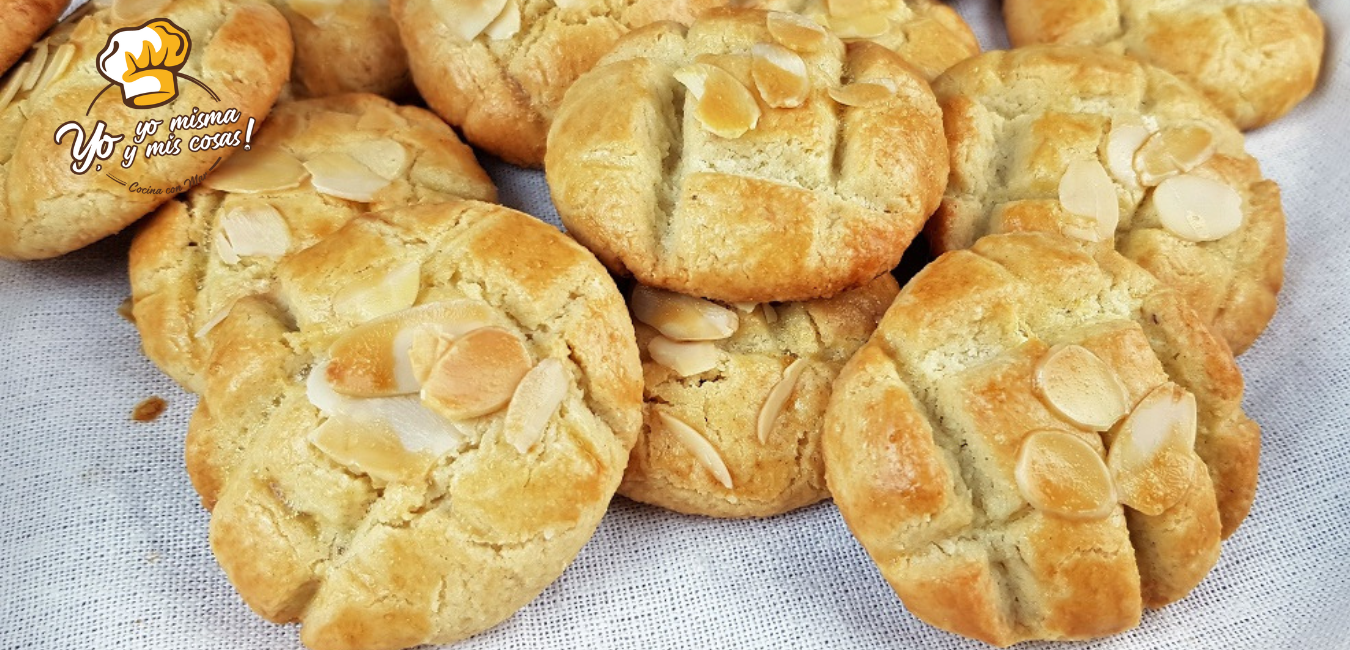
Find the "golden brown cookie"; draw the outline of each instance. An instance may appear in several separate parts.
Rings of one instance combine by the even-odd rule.
[[[103,9],[87,4],[55,28],[0,83],[0,257],[19,259],[49,258],[75,250],[119,231],[194,183],[243,146],[250,117],[259,126],[279,93],[291,67],[291,35],[283,17],[262,0],[120,0]],[[74,155],[85,150],[110,154],[105,160]],[[159,123],[137,139],[137,125]],[[95,145],[96,135],[117,139]],[[133,155],[129,168],[122,167],[128,153]],[[174,117],[184,118],[173,133]]]
[[[1243,382],[1231,353],[1174,291],[1108,247],[1043,233],[986,236],[971,249],[943,254],[903,288],[871,339],[840,372],[827,410],[823,440],[828,486],[848,525],[912,614],[932,625],[1001,646],[1034,639],[1087,639],[1136,627],[1143,607],[1160,607],[1184,597],[1215,565],[1222,539],[1232,534],[1247,514],[1256,489],[1260,429],[1241,410]]]
[[[793,15],[741,9],[711,11],[687,30],[669,22],[633,32],[594,70],[574,84],[551,130],[546,176],[554,202],[568,231],[612,269],[650,286],[727,302],[798,301],[826,297],[864,284],[893,268],[938,201],[948,173],[940,111],[926,81],[895,53],[867,41],[846,45],[809,22]]]
[[[1317,82],[1324,48],[1324,25],[1304,0],[1050,0],[1004,0],[1003,9],[1011,42],[1016,47],[1038,44],[1081,45],[1098,46],[1129,55],[1172,72],[1200,90],[1243,130],[1259,127],[1281,117],[1310,94]]]
[[[291,87],[295,97],[316,97],[352,92],[365,92],[397,98],[409,93],[412,85],[406,55],[386,0],[270,0],[287,18],[295,40],[295,53]]]
[[[401,107],[371,94],[348,94],[278,105],[255,139],[253,149],[231,159],[196,188],[162,206],[137,233],[129,253],[133,311],[147,356],[188,390],[201,390],[200,375],[210,354],[208,333],[240,298],[271,291],[279,259],[309,247],[364,212],[460,198],[494,201],[496,190],[468,147],[436,115],[419,108]],[[406,290],[416,282],[416,269],[406,268],[392,278],[373,273],[339,295],[338,310],[364,314],[416,299]]]
[[[724,305],[639,286],[629,300],[644,364],[645,422],[618,493],[630,498],[684,513],[723,517],[767,517],[828,499],[819,439],[831,384],[845,362],[866,341],[899,289],[889,273],[858,289],[831,298],[804,302]]]
[[[764,9],[799,13],[828,28],[846,41],[865,39],[882,45],[896,52],[917,69],[930,81],[954,64],[979,53],[980,49],[977,38],[963,19],[953,9],[936,0],[741,0],[739,5]]]
[[[1117,54],[1086,48],[1044,46],[984,54],[953,67],[933,85],[943,105],[951,157],[951,177],[942,204],[927,228],[936,253],[968,247],[985,234],[1032,230],[1057,232],[1086,240],[1114,240],[1117,249],[1179,291],[1237,354],[1245,350],[1263,331],[1275,312],[1286,252],[1285,223],[1278,185],[1263,178],[1258,162],[1245,152],[1243,135],[1192,88],[1165,71]]]
[[[457,641],[507,619],[558,577],[595,530],[620,480],[641,421],[641,367],[622,295],[592,255],[550,226],[519,212],[487,203],[453,202],[369,214],[280,264],[276,294],[244,298],[209,335],[214,344],[201,401],[190,425],[186,456],[189,473],[211,512],[210,543],[220,565],[249,607],[272,622],[300,621],[302,642],[316,650],[394,649]],[[415,305],[366,321],[335,309],[336,297],[375,268],[418,267]]]
[[[725,5],[727,0],[395,0],[391,2],[408,54],[415,83],[430,107],[463,133],[467,141],[508,162],[535,168],[543,165],[546,138],[555,113],[571,83],[588,70],[629,30],[667,19],[687,23],[709,8]]]
[[[0,23],[0,74],[2,74],[18,61],[43,34],[56,23],[69,4],[69,0],[0,0],[0,15],[3,19]]]

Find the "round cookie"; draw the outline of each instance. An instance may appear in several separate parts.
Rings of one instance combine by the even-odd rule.
[[[980,52],[978,40],[968,25],[953,9],[935,0],[742,0],[741,5],[764,9],[799,13],[828,28],[845,40],[867,39],[895,51],[931,81],[951,66]]]
[[[569,232],[613,270],[652,287],[728,302],[798,301],[826,297],[864,284],[893,268],[938,202],[948,172],[939,109],[926,81],[896,54],[869,41],[846,45],[810,22],[788,14],[726,9],[710,12],[687,29],[666,22],[628,34],[596,68],[576,82],[559,111],[550,135],[546,176],[556,208]]]
[[[1158,608],[1186,596],[1215,564],[1222,539],[1232,534],[1247,514],[1256,488],[1260,430],[1241,410],[1243,382],[1231,353],[1175,292],[1109,248],[1041,232],[986,236],[971,249],[943,254],[903,288],[872,337],[839,373],[827,412],[822,440],[828,485],[848,525],[912,614],[933,625],[999,646],[1037,639],[1083,639],[1112,634],[1138,625],[1142,607]]]
[[[1170,74],[1127,57],[1095,49],[1043,46],[984,54],[953,67],[933,85],[945,112],[946,132],[951,153],[951,175],[942,204],[927,227],[935,253],[968,247],[984,234],[1031,230],[1051,231],[1089,240],[1114,238],[1116,249],[1182,293],[1191,306],[1240,354],[1261,334],[1274,314],[1286,255],[1285,222],[1278,185],[1263,178],[1257,161],[1245,152],[1242,134],[1193,89]]]
[[[1278,119],[1309,95],[1316,86],[1322,60],[1325,36],[1323,23],[1306,0],[1128,0],[1005,0],[1003,9],[1010,39],[1015,48],[1036,44],[1083,45],[1103,47],[1158,66],[1193,84],[1242,129],[1253,129]]]
[[[688,23],[705,10],[724,5],[727,0],[392,0],[391,4],[407,50],[414,81],[430,107],[462,132],[468,142],[510,163],[534,168],[543,165],[546,139],[554,114],[571,84],[594,65],[629,30],[667,19]]]
[[[214,135],[236,133],[242,146],[250,117],[260,126],[284,84],[291,64],[291,36],[283,16],[261,0],[188,0],[162,1],[120,0],[103,9],[88,4],[63,21],[0,83],[0,257],[15,259],[49,258],[75,250],[118,232],[200,178],[243,146],[191,150],[194,137],[210,135],[213,144],[225,144],[229,138]],[[194,116],[194,109],[237,120],[214,120],[203,129],[180,129],[175,135],[177,146],[169,144],[174,116]],[[159,66],[116,71],[117,65],[140,64],[134,57],[117,58],[116,51],[139,36],[138,46],[153,47],[152,41],[165,44],[141,58]],[[157,120],[163,126],[136,143],[136,127]],[[103,161],[73,156],[86,149],[111,154]],[[147,108],[140,104],[170,95],[169,103]],[[106,138],[122,138],[93,148],[99,132]],[[187,49],[170,49],[169,40],[191,44]],[[165,147],[159,156],[149,157],[152,145]],[[128,153],[135,153],[129,169],[121,166]],[[112,40],[114,30],[134,29]],[[138,33],[158,29],[152,38]],[[77,123],[84,134],[66,128]],[[63,139],[53,137],[62,128]]]
[[[292,94],[296,97],[316,97],[352,92],[366,92],[398,98],[409,93],[412,86],[406,54],[387,2],[382,0],[270,0],[287,17],[295,42],[295,53],[291,81]]]
[[[69,0],[0,0],[0,16],[4,16],[4,20],[0,22],[0,75],[15,64],[42,35],[56,23],[69,4]]]
[[[723,305],[639,286],[630,300],[645,375],[645,422],[618,493],[624,496],[684,513],[722,517],[768,517],[828,499],[819,444],[821,424],[831,385],[840,368],[867,339],[899,289],[889,273],[860,288],[830,298],[796,303]]]
[[[191,191],[165,204],[147,221],[132,242],[129,267],[134,316],[147,356],[189,391],[201,390],[200,375],[211,351],[206,333],[220,321],[237,299],[270,291],[279,259],[309,247],[362,213],[459,198],[494,201],[496,190],[468,147],[436,115],[419,108],[401,107],[371,94],[352,94],[279,104],[255,138],[253,149],[240,153]],[[407,288],[417,279],[411,267],[389,281],[374,275],[342,293],[337,309],[357,315],[415,299]]]
[[[223,570],[250,608],[271,622],[300,621],[300,639],[312,650],[387,649],[454,642],[504,621],[559,576],[596,528],[618,484],[641,421],[641,367],[622,295],[594,257],[548,224],[500,206],[476,202],[456,202],[372,213],[280,264],[277,294],[244,298],[209,335],[215,344],[201,401],[190,423],[187,468],[211,513],[210,544]],[[333,310],[335,296],[370,270],[404,264],[421,268],[416,306],[362,323]]]

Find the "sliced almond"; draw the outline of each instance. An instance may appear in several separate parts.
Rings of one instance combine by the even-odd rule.
[[[794,51],[809,53],[819,51],[828,43],[829,33],[820,25],[799,14],[773,11],[769,13],[767,19],[768,30],[773,38],[780,44]]]
[[[886,35],[891,29],[891,22],[885,15],[872,13],[847,16],[830,16],[829,21],[829,27],[836,36],[842,39],[871,39]]]
[[[1088,228],[1064,227],[1064,234],[1089,241],[1106,241],[1113,237],[1120,218],[1120,208],[1114,183],[1101,163],[1096,160],[1079,160],[1071,163],[1059,183],[1059,200],[1065,211],[1089,221]]]
[[[872,11],[876,3],[871,0],[825,0],[826,8],[829,14],[833,16],[852,16],[861,15]]]
[[[383,178],[391,181],[402,177],[408,169],[410,158],[406,147],[393,139],[385,138],[361,143],[350,149],[349,153],[355,160]]]
[[[1116,374],[1100,357],[1081,345],[1056,345],[1039,360],[1034,370],[1033,387],[1035,391],[1052,411],[1076,425],[1092,431],[1106,431],[1125,415],[1128,408],[1126,391]]]
[[[438,457],[464,441],[464,436],[454,425],[427,409],[416,396],[407,395],[381,398],[357,398],[339,394],[328,381],[331,359],[313,367],[306,382],[306,397],[326,417],[347,416],[361,423],[384,423],[394,430],[405,448],[414,451],[429,451]]]
[[[806,65],[800,56],[788,49],[774,44],[759,43],[752,46],[752,76],[760,95],[769,106],[777,108],[794,108],[802,105],[809,93],[811,86]]]
[[[708,470],[719,483],[728,490],[733,489],[733,483],[728,469],[717,451],[705,437],[692,427],[680,419],[661,410],[655,410],[656,415],[664,430],[670,432],[679,443],[693,454],[698,463]]]
[[[716,368],[720,358],[720,354],[712,342],[680,342],[658,335],[648,343],[648,353],[653,361],[674,371],[682,377],[693,376]]]
[[[212,189],[234,193],[257,193],[278,191],[296,188],[309,175],[299,160],[282,149],[274,147],[260,147],[245,151],[239,151],[203,180],[203,185]]]
[[[289,250],[292,236],[285,220],[275,208],[265,203],[247,203],[235,207],[222,215],[216,237],[216,252],[227,264],[237,264],[241,258],[255,256],[275,259],[285,255]]]
[[[160,15],[169,4],[169,0],[113,0],[111,7],[111,15],[116,22],[139,22]]]
[[[1104,153],[1108,169],[1115,180],[1128,187],[1139,188],[1139,178],[1134,166],[1135,154],[1152,135],[1149,129],[1139,120],[1131,120],[1122,118],[1115,121],[1106,139]]]
[[[871,81],[855,82],[839,87],[830,87],[827,91],[830,97],[836,102],[845,106],[861,108],[875,106],[889,101],[897,94],[897,88],[891,80],[885,79],[876,79]]]
[[[632,292],[631,307],[637,320],[657,329],[663,336],[678,341],[709,341],[725,339],[733,335],[739,327],[739,318],[734,312],[709,301],[640,285]]]
[[[548,424],[567,395],[569,380],[563,364],[556,359],[550,358],[540,362],[521,379],[512,397],[504,419],[503,430],[505,439],[521,453],[526,453],[542,438]]]
[[[490,40],[505,40],[519,33],[521,26],[521,12],[516,0],[507,0],[502,12],[485,28],[484,33]]]
[[[766,442],[775,422],[783,410],[802,374],[807,367],[807,360],[799,358],[795,360],[784,370],[781,378],[770,391],[758,414],[757,425],[758,440],[762,444]]]
[[[338,392],[355,397],[378,397],[416,393],[421,389],[421,383],[413,370],[408,354],[415,332],[423,326],[429,326],[452,337],[457,337],[491,324],[494,318],[492,308],[484,302],[468,299],[457,299],[426,304],[377,318],[352,329],[335,341],[329,349],[330,362],[326,366],[327,380]]]
[[[322,23],[334,15],[343,0],[287,0],[290,9],[313,23]]]
[[[571,11],[586,10],[597,7],[603,6],[603,0],[555,0],[556,5],[560,10]]]
[[[35,84],[33,94],[40,93],[61,78],[69,67],[75,53],[75,46],[69,43],[65,43],[58,47],[49,60],[42,75]]]
[[[354,323],[363,323],[385,315],[411,308],[415,302],[420,289],[420,262],[413,261],[352,281],[334,295],[333,308],[340,316]]]
[[[487,29],[502,13],[508,0],[430,0],[433,6],[442,19],[442,23],[452,36],[466,42],[473,40]]]
[[[45,70],[49,55],[48,41],[44,40],[37,43],[33,48],[28,60],[29,66],[21,87],[21,92],[29,92],[33,90]]]
[[[387,482],[411,481],[423,476],[437,458],[428,452],[415,452],[407,449],[392,426],[385,422],[360,422],[347,416],[339,415],[330,418],[309,434],[308,441],[334,461],[354,472]]]
[[[24,71],[21,65],[15,70],[5,77],[3,85],[0,85],[0,114],[6,109],[18,94],[24,75]]]
[[[739,312],[746,314],[752,313],[759,303],[752,302],[736,302],[731,305]]]
[[[1098,451],[1078,436],[1061,431],[1043,430],[1031,433],[1022,441],[1014,472],[1014,477],[1020,493],[1031,506],[1043,512],[1065,518],[1083,520],[1101,519],[1110,515],[1116,507],[1116,492],[1107,467]]]
[[[761,304],[761,309],[765,318],[766,323],[770,325],[774,324],[779,320],[779,316],[776,310],[771,303],[766,302]]]
[[[1243,224],[1242,198],[1231,186],[1216,180],[1190,174],[1183,174],[1165,180],[1154,191],[1152,198],[1162,224],[1166,230],[1183,239],[1194,242],[1214,241],[1227,236],[1238,230]]]
[[[313,157],[304,163],[304,168],[311,174],[311,183],[319,193],[347,200],[368,203],[374,200],[376,194],[391,183],[390,179],[381,176],[349,155],[338,152],[327,152]]]
[[[238,299],[230,301],[224,306],[213,313],[193,334],[193,338],[198,340],[204,338],[229,315]]]
[[[693,116],[708,131],[720,137],[731,139],[738,138],[757,126],[761,113],[758,103],[748,89],[730,73],[719,67],[705,63],[696,63],[681,68],[674,73],[675,79],[685,86],[694,99],[695,105]]]
[[[518,335],[498,327],[485,327],[470,332],[456,339],[434,364],[422,386],[422,398],[432,409],[453,421],[465,420],[492,413],[507,405],[521,380],[533,366],[529,353]]]
[[[1190,171],[1208,161],[1216,152],[1216,145],[1212,132],[1201,126],[1167,127],[1154,134],[1139,148],[1134,157],[1133,165],[1143,186],[1152,187],[1173,176]]]
[[[1193,395],[1170,381],[1150,392],[1118,427],[1106,460],[1118,489],[1121,503],[1147,515],[1159,515],[1179,502],[1191,488],[1195,474],[1194,446],[1197,424],[1197,405]]]

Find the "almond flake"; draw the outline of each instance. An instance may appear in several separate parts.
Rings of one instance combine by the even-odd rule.
[[[1143,186],[1152,187],[1166,179],[1192,170],[1208,161],[1216,152],[1216,145],[1212,132],[1201,126],[1168,127],[1153,135],[1139,148],[1134,157],[1133,165]]]
[[[1071,162],[1059,183],[1059,201],[1066,212],[1090,220],[1090,227],[1084,228],[1069,225],[1064,228],[1064,234],[1088,241],[1105,241],[1113,237],[1120,218],[1120,208],[1114,183],[1101,163],[1095,160]]]
[[[115,22],[137,22],[160,15],[169,4],[169,0],[113,0],[111,7],[111,13]]]
[[[726,339],[733,335],[739,327],[739,319],[735,312],[706,300],[640,285],[634,289],[631,299],[631,307],[637,320],[657,329],[663,336],[678,341],[708,341]]]
[[[753,302],[737,302],[731,304],[738,311],[745,314],[748,314],[754,311],[758,304]]]
[[[392,181],[381,176],[349,155],[338,152],[327,152],[313,157],[304,163],[304,168],[311,174],[311,183],[319,193],[347,200],[365,203],[373,201],[377,193],[389,185]]]
[[[1038,361],[1034,371],[1033,388],[1052,411],[1076,425],[1094,431],[1107,431],[1125,414],[1128,408],[1126,391],[1116,374],[1100,357],[1081,345],[1056,345]]]
[[[1189,490],[1194,480],[1196,465],[1194,454],[1197,419],[1197,408],[1194,396],[1175,384],[1169,382],[1151,391],[1119,426],[1106,460],[1118,489],[1121,503],[1147,515],[1157,516],[1179,502]]]
[[[302,16],[312,23],[322,23],[334,15],[343,0],[286,0],[292,11]]]
[[[32,91],[45,70],[49,54],[48,42],[44,40],[38,43],[33,47],[32,52],[28,60],[30,64],[20,89],[21,92],[28,92]]]
[[[431,367],[421,391],[423,401],[435,411],[453,421],[465,420],[493,413],[507,405],[520,382],[532,367],[530,355],[520,337],[510,331],[497,327],[484,327],[470,332],[456,339]]]
[[[0,85],[0,114],[7,108],[17,95],[25,74],[24,66],[28,64],[23,64],[14,69],[5,79],[3,85]]]
[[[280,148],[261,147],[245,151],[240,151],[226,160],[219,168],[205,178],[202,184],[209,188],[230,193],[255,193],[272,192],[296,188],[308,175],[304,166],[296,158]]]
[[[1110,515],[1116,507],[1116,493],[1107,467],[1098,451],[1077,435],[1053,430],[1031,432],[1022,442],[1014,471],[1014,478],[1022,496],[1032,507],[1049,514],[1071,519],[1086,520],[1101,519]]]
[[[1241,196],[1231,186],[1216,180],[1190,174],[1182,174],[1163,181],[1155,190],[1152,198],[1162,224],[1165,229],[1180,238],[1194,242],[1214,241],[1230,235],[1241,227],[1244,219]]]
[[[569,384],[567,373],[561,362],[550,357],[540,362],[521,379],[512,397],[504,419],[503,429],[505,439],[524,455],[543,437],[548,424],[566,397]]]
[[[344,318],[355,323],[363,323],[385,315],[411,308],[415,302],[420,289],[420,262],[413,261],[351,282],[338,291],[333,300],[334,311]]]
[[[720,359],[720,354],[712,342],[680,342],[658,335],[648,343],[648,353],[653,361],[674,371],[683,378],[703,373],[716,367]]]
[[[888,18],[881,14],[862,14],[851,16],[830,16],[829,21],[829,26],[836,36],[842,39],[871,39],[886,35],[891,29],[891,24]]]
[[[896,94],[898,89],[890,79],[874,79],[874,80],[850,83],[841,87],[830,87],[827,91],[830,97],[836,102],[845,106],[863,108],[877,105],[891,100]]]
[[[811,86],[806,65],[800,56],[790,50],[778,45],[759,43],[752,46],[752,76],[760,95],[769,106],[776,108],[795,108],[802,105],[809,93]]]
[[[695,103],[692,115],[708,131],[720,137],[731,139],[738,138],[757,126],[761,113],[758,103],[748,89],[728,71],[708,63],[696,63],[681,68],[674,73],[674,78],[687,88]]]
[[[75,47],[70,43],[66,43],[59,46],[48,62],[42,75],[35,84],[33,94],[40,93],[61,77],[69,67],[75,53]]]
[[[555,0],[556,7],[561,10],[568,11],[587,10],[598,6],[602,6],[602,0]]]
[[[833,16],[855,16],[871,12],[875,3],[871,0],[826,0],[826,5],[828,13]]]
[[[521,12],[516,0],[507,0],[502,12],[485,28],[484,33],[492,40],[505,40],[519,33],[521,26]]]
[[[1104,154],[1110,174],[1119,182],[1127,187],[1136,188],[1140,187],[1138,174],[1133,166],[1136,153],[1152,135],[1148,128],[1139,120],[1133,121],[1122,119],[1114,122],[1111,130],[1106,139]]]
[[[442,19],[442,23],[452,36],[465,42],[472,41],[501,15],[507,4],[507,0],[430,0],[433,6]]]
[[[808,53],[819,51],[829,42],[829,33],[820,25],[798,14],[777,11],[768,13],[767,21],[768,31],[778,43],[794,51]]]
[[[766,442],[775,422],[783,410],[796,385],[807,366],[806,359],[795,359],[784,371],[781,378],[770,391],[758,414],[757,425],[758,440],[762,444]]]
[[[230,314],[237,300],[230,301],[224,306],[212,314],[198,329],[193,335],[193,339],[203,339]]]
[[[385,138],[375,140],[361,143],[349,150],[349,154],[358,162],[371,170],[384,179],[392,181],[402,177],[406,172],[411,161],[406,147],[393,139]]]
[[[413,452],[404,447],[396,431],[386,422],[359,422],[349,417],[339,415],[329,418],[308,435],[308,441],[335,462],[357,473],[390,483],[415,480],[425,475],[436,458],[427,452]]]
[[[771,303],[766,302],[761,304],[761,308],[767,324],[772,325],[776,323],[779,319],[778,313]]]
[[[219,257],[228,264],[237,264],[241,258],[255,256],[276,259],[288,253],[291,242],[290,230],[285,220],[275,208],[265,203],[248,203],[233,208],[221,218],[215,237],[216,251]]]
[[[661,410],[655,412],[664,429],[672,434],[679,443],[692,453],[698,463],[711,473],[716,480],[728,490],[733,489],[733,483],[728,469],[717,451],[707,439],[692,427],[680,419]]]

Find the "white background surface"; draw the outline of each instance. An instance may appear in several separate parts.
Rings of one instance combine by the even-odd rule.
[[[207,519],[182,469],[183,435],[195,399],[179,390],[141,355],[135,329],[113,312],[127,295],[124,235],[55,261],[26,264],[0,262],[0,648],[298,649],[296,628],[265,624],[243,606],[213,561],[206,540]],[[1280,311],[1262,340],[1240,361],[1247,378],[1246,409],[1264,428],[1260,491],[1249,519],[1226,545],[1218,567],[1187,600],[1147,616],[1139,630],[1080,648],[1350,649],[1350,233],[1350,55],[1337,39],[1350,29],[1350,0],[1313,0],[1329,25],[1329,47],[1320,91],[1281,123],[1250,135],[1250,149],[1283,187],[1291,250]],[[674,515],[617,498],[599,532],[561,579],[511,620],[457,648],[977,648],[981,646],[924,626],[906,613],[828,503],[766,521],[727,522]],[[489,163],[506,203],[541,216],[552,216],[541,175]],[[988,48],[1005,45],[993,0],[957,2]],[[168,412],[152,424],[130,422],[132,406],[153,394],[168,399]]]

